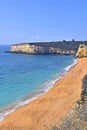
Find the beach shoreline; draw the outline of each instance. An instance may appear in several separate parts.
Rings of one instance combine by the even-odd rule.
[[[45,94],[32,101],[28,104],[18,109],[6,117],[5,120],[0,123],[0,130],[38,130],[43,130],[50,129],[50,127],[61,121],[69,112],[74,105],[76,101],[80,99],[81,92],[82,88],[82,79],[87,72],[87,67],[86,62],[87,64],[87,58],[83,58],[78,60],[78,64],[73,67],[66,75],[57,82],[54,85],[52,89],[51,89]]]
[[[60,80],[62,78],[76,65],[78,61],[75,57],[72,61],[72,63],[67,66],[63,69],[57,74],[47,81],[42,84],[42,85],[38,87],[39,88],[35,90],[30,94],[26,97],[21,100],[18,101],[13,103],[14,104],[11,104],[4,108],[0,109],[0,122],[1,122],[10,114],[16,110],[22,107],[27,104],[28,104],[32,101],[45,94],[52,88],[53,88],[54,84]]]

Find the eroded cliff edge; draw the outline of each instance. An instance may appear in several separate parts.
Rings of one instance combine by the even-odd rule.
[[[84,47],[82,47],[84,43],[87,47],[87,41],[82,42],[84,41],[60,41],[58,42],[44,42],[28,43],[24,43],[14,44],[11,46],[11,50],[9,51],[5,51],[8,52],[15,53],[19,53],[34,54],[76,54],[77,58],[78,57],[81,55],[83,55],[83,53],[80,53],[84,50]],[[84,53],[84,55],[85,54],[87,53]],[[78,49],[79,47],[79,51]]]
[[[23,53],[36,54],[75,54],[75,51],[73,50],[63,50],[59,48],[56,48],[51,46],[47,47],[49,46],[44,46],[32,44],[24,43],[26,44],[15,44],[11,46],[11,52],[16,53]]]

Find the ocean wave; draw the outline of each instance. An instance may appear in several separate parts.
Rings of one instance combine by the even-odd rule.
[[[76,65],[77,63],[77,59],[74,59],[74,62],[65,68],[59,73],[51,79],[43,84],[36,90],[31,93],[33,94],[31,94],[27,97],[24,99],[9,106],[4,109],[0,110],[0,122],[4,120],[6,116],[13,112],[17,109],[27,104],[36,99],[42,95],[48,92],[48,90],[52,88],[56,82],[66,75],[70,69]]]

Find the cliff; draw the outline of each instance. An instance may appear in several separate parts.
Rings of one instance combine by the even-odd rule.
[[[11,50],[10,51],[6,51],[6,52],[15,53],[21,53],[36,54],[76,54],[77,58],[78,57],[78,53],[80,55],[79,51],[80,52],[80,49],[82,53],[82,49],[82,47],[84,51],[84,47],[83,47],[79,44],[83,44],[83,42],[86,46],[87,45],[87,41],[73,41],[75,40],[71,41],[66,41],[64,40],[62,41],[46,42],[42,42],[28,43],[14,44],[11,46]],[[77,55],[76,53],[77,51]],[[84,54],[80,54],[82,55]],[[79,50],[78,49],[79,47]]]
[[[79,44],[78,52],[77,50],[76,57],[82,58],[80,57],[87,57],[87,45],[81,44],[80,46]]]
[[[36,45],[38,44],[35,44],[31,43],[33,44],[25,43],[23,44],[15,44],[11,46],[11,51],[9,52],[14,53],[20,53],[35,54],[68,54],[66,55],[71,54],[75,54],[75,51],[73,50],[66,50],[58,48],[51,46],[44,45],[43,47],[43,44],[38,45],[40,44]]]

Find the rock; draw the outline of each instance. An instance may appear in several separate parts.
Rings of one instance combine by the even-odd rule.
[[[46,46],[41,46],[40,44],[40,46],[33,44],[26,43],[22,44],[13,44],[11,47],[11,51],[5,51],[7,52],[16,53],[20,53],[33,54],[67,54],[65,55],[75,54],[75,51],[73,50],[62,50],[58,48],[56,48],[49,46],[50,47]]]
[[[81,44],[80,43],[79,48],[76,54],[76,57],[82,58],[83,57],[87,57],[87,45]]]

